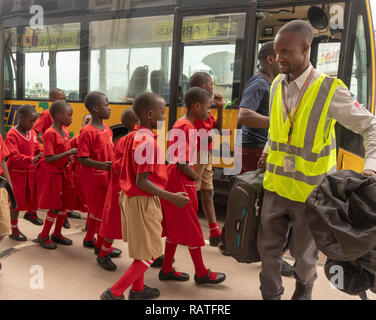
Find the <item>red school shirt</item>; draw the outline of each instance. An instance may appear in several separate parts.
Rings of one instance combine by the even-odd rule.
[[[49,109],[45,110],[45,112],[44,110],[35,123],[33,127],[33,129],[39,133],[45,134],[43,133],[45,133],[47,129],[51,127],[53,123],[53,119],[50,113]]]
[[[8,157],[10,153],[1,135],[0,136],[0,161],[1,161],[7,157]],[[4,174],[3,173],[3,170],[1,166],[0,167],[0,175]]]
[[[104,162],[113,160],[113,151],[114,145],[112,140],[113,134],[111,129],[104,123],[105,129],[99,129],[88,123],[82,130],[79,136],[78,141],[78,150],[77,157],[87,157],[93,160]],[[97,169],[93,167],[87,167],[94,173]]]
[[[169,163],[173,164],[180,163],[185,163],[190,164],[192,168],[195,160],[196,160],[197,150],[197,133],[196,129],[192,123],[186,118],[182,118],[175,123],[171,131],[169,139],[168,156]]]
[[[58,131],[51,127],[44,133],[43,138],[43,151],[44,157],[51,156],[63,153],[71,149],[69,141],[69,135],[66,129],[64,127],[63,129],[66,137],[62,137]],[[54,165],[56,168],[61,169],[65,168],[70,159],[69,156],[67,156],[57,161],[51,162],[48,164]]]
[[[7,165],[9,169],[30,169],[34,167],[32,159],[42,151],[42,147],[37,139],[37,133],[32,129],[28,132],[27,136],[23,135],[16,127],[12,127],[7,134],[5,142],[7,146],[10,153],[8,158]]]
[[[137,174],[149,172],[150,174],[148,179],[157,186],[162,189],[164,189],[167,182],[167,172],[163,152],[157,142],[157,135],[151,130],[140,125],[136,130],[128,134],[124,143],[124,157],[122,162],[122,166],[120,174],[120,181],[121,187],[127,197],[140,196],[153,196],[136,186],[136,182]]]
[[[203,129],[207,131],[209,137],[211,137],[211,140],[208,140],[208,147],[208,151],[211,151],[213,147],[213,138],[211,134],[210,133],[211,130],[215,128],[216,124],[216,121],[214,117],[211,113],[209,113],[209,117],[204,121],[200,120],[202,119],[197,119],[194,124],[194,126],[198,132],[201,129]],[[207,150],[203,150],[207,148],[205,148],[201,149],[200,142],[200,137],[198,137],[197,148],[197,150],[207,151]]]

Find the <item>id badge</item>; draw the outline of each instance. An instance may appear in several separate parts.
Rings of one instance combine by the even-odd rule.
[[[288,155],[284,156],[284,172],[296,172],[296,157],[292,155]]]

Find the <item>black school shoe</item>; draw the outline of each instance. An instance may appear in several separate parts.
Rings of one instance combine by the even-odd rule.
[[[194,276],[194,280],[196,283],[197,284],[218,284],[222,282],[226,279],[226,275],[223,273],[218,272],[216,273],[217,275],[216,279],[210,279],[211,270],[209,268],[208,272],[207,276],[206,276],[202,278],[197,277],[197,275]]]
[[[112,252],[108,255],[112,258],[116,258],[120,256],[122,252],[123,251],[117,248],[114,248]],[[95,246],[94,247],[94,253],[97,255],[99,255],[100,249]]]
[[[188,281],[190,277],[189,278],[189,274],[181,272],[180,271],[181,275],[176,275],[175,272],[176,272],[174,268],[171,273],[165,273],[161,270],[160,269],[159,276],[159,280],[163,281],[166,280],[184,281]]]
[[[294,273],[294,267],[290,265],[287,261],[283,260],[282,262],[281,275],[287,277],[292,277]]]
[[[9,238],[17,241],[27,241],[27,237],[19,230],[16,231],[18,232],[13,233],[13,231],[11,235],[9,235]]]
[[[105,256],[106,257],[100,258],[98,255],[97,260],[98,264],[104,269],[108,271],[114,271],[118,268],[117,267],[112,261],[109,255]]]
[[[40,238],[40,235],[38,235],[37,241],[43,248],[52,250],[57,248],[56,244],[53,242],[51,242],[48,244],[45,242],[51,238],[47,237],[45,238]]]
[[[35,214],[36,215],[32,214],[29,214],[25,213],[24,215],[24,219],[28,221],[29,221],[35,225],[43,225],[43,221]]]
[[[159,258],[155,259],[151,266],[153,268],[161,268],[163,264],[164,255],[161,255]],[[173,263],[175,262],[175,258],[173,258]]]
[[[69,218],[80,219],[81,217],[82,216],[78,213],[73,211],[69,211],[68,216]]]
[[[64,236],[64,239],[62,235],[56,236],[52,235],[51,238],[51,239],[53,242],[67,246],[69,246],[73,244],[73,241],[65,237]]]
[[[100,296],[100,299],[103,300],[125,300],[124,294],[119,297],[117,297],[113,296],[113,295],[110,288],[106,289]]]
[[[84,238],[83,242],[83,246],[86,248],[93,248],[97,247],[95,245],[95,239],[88,241],[87,242]]]
[[[63,228],[67,229],[71,229],[69,228],[71,227],[67,217],[66,216],[63,224]]]
[[[132,290],[130,290],[128,299],[131,300],[147,300],[156,298],[160,296],[160,291],[156,288],[151,288],[145,285],[144,284],[144,289],[140,292],[136,292]]]

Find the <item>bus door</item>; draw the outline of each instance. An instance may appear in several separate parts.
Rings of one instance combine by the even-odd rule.
[[[170,92],[169,129],[171,129],[175,121],[181,117],[185,112],[183,105],[183,97],[189,86],[188,80],[193,73],[201,71],[211,74],[214,84],[214,92],[220,94],[224,97],[225,102],[222,137],[214,137],[213,162],[213,167],[233,166],[232,153],[234,149],[234,131],[237,127],[237,109],[245,82],[251,74],[255,43],[256,13],[256,2],[252,1],[248,6],[232,6],[212,8],[207,7],[181,8],[176,9],[174,17],[174,30]],[[216,109],[214,106],[211,111],[216,118]],[[227,161],[221,161],[227,157]]]

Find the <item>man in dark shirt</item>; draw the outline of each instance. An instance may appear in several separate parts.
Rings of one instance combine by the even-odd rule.
[[[238,117],[238,121],[242,126],[242,135],[238,140],[236,144],[237,148],[242,148],[242,166],[241,173],[256,170],[258,162],[262,153],[267,140],[269,121],[269,100],[270,86],[272,81],[279,73],[279,68],[276,60],[276,56],[273,45],[273,40],[264,44],[261,48],[258,55],[259,65],[259,71],[250,78],[245,87],[240,105]]]
[[[266,143],[268,139],[269,117],[269,103],[270,87],[273,80],[280,72],[276,59],[276,54],[274,50],[274,42],[271,41],[264,44],[261,48],[258,55],[259,65],[259,69],[257,73],[250,78],[245,87],[240,105],[238,117],[238,121],[242,126],[242,134],[237,143],[237,148],[242,148],[242,159],[236,160],[241,162],[242,166],[241,173],[257,170],[258,162],[263,152]],[[281,274],[285,276],[292,276],[294,271],[293,267],[283,260]]]

